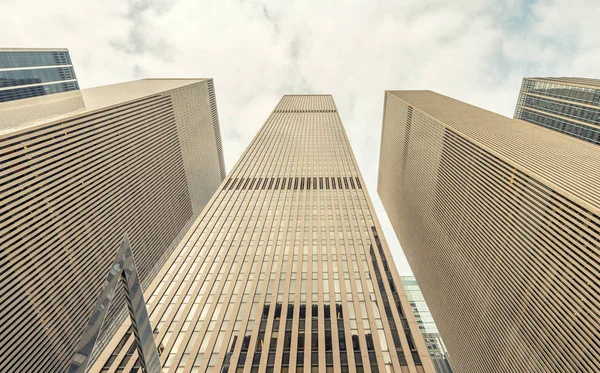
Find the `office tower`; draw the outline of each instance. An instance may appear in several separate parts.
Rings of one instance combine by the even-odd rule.
[[[414,276],[400,276],[405,290],[420,331],[422,335],[437,373],[452,373],[452,371],[445,346],[436,325]]]
[[[524,120],[595,144],[600,146],[600,80],[584,78],[564,77],[557,78],[524,78],[515,111],[514,118]]]
[[[0,329],[1,351],[0,372],[65,372],[115,257],[124,233],[128,234],[132,245],[139,277],[143,286],[147,286],[200,213],[224,177],[224,169],[212,79],[185,80],[150,79],[1,103],[0,147],[2,195],[1,214],[1,286]],[[118,291],[100,338],[106,341],[127,314],[123,293]]]
[[[600,168],[592,166],[600,163],[600,152],[597,146],[529,123],[504,117],[429,91],[387,91],[385,101],[378,192],[445,343],[455,372],[588,372],[600,370],[599,339],[600,305],[598,301],[600,230]]]
[[[68,49],[42,49],[0,48],[0,102],[8,101],[80,89],[79,87]]]
[[[157,340],[164,372],[319,372],[433,372],[433,367],[396,270],[332,97],[328,95],[286,95],[281,100],[189,232],[145,293],[152,325],[157,328]],[[127,321],[115,335],[89,372],[112,371],[118,367],[129,373],[136,366],[137,355]]]

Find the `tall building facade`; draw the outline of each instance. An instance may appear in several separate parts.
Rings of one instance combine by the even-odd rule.
[[[151,323],[158,329],[156,339],[164,372],[434,372],[433,367],[396,270],[332,97],[328,95],[289,95],[283,97],[203,212],[146,292]],[[95,372],[135,371],[138,361],[129,323],[125,322],[90,371]]]
[[[515,111],[514,119],[519,119],[575,137],[595,144],[600,146],[600,80],[596,79],[565,77],[558,78],[524,78]]]
[[[0,107],[0,178],[2,185],[0,212],[2,258],[0,324],[1,355],[0,372],[65,372],[125,233],[130,236],[141,285],[148,286],[224,178],[224,169],[212,79],[145,80],[2,103]],[[127,313],[122,292],[118,291],[100,339],[108,340]]]
[[[600,152],[597,146],[532,124],[502,116],[429,91],[387,91],[385,101],[378,192],[445,343],[455,372],[591,372],[600,370],[599,340],[600,304],[598,297],[600,286],[600,168],[589,165],[600,164]]]
[[[405,290],[420,331],[423,337],[433,363],[435,368],[436,373],[452,373],[452,371],[446,348],[429,309],[426,303],[416,280],[414,276],[400,276]]]
[[[68,49],[18,49],[0,48],[0,102],[10,101],[20,99],[80,89],[78,83]]]

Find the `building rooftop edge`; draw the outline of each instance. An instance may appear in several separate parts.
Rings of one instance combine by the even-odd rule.
[[[47,95],[0,103],[0,114],[4,119],[0,126],[0,136],[9,136],[14,133],[50,124],[57,121],[103,109],[119,104],[124,103],[206,81],[212,78],[181,79],[177,78],[149,78],[136,80]],[[36,112],[33,108],[39,108]]]
[[[154,77],[149,77],[151,78],[147,78],[137,79],[140,80],[164,80],[177,81],[181,80],[183,81],[187,80],[192,81],[202,81],[213,80],[213,78],[172,78],[164,77],[166,78]],[[118,84],[122,84],[120,83],[115,83]],[[137,80],[132,80],[135,81]]]
[[[22,48],[14,47],[16,48],[8,47],[0,47],[0,52],[11,52],[15,51],[20,52],[32,51],[30,52],[49,51],[47,52],[56,51],[67,51],[68,53],[69,49],[67,48]]]
[[[333,96],[332,94],[326,93],[317,93],[313,94],[287,94],[281,95],[285,97],[286,96],[290,97],[291,96]]]
[[[581,87],[595,89],[600,89],[600,79],[589,78],[581,77],[525,77],[522,79],[536,80],[550,82],[552,83],[568,85]]]
[[[586,206],[595,213],[600,212],[600,173],[588,165],[600,163],[600,153],[595,145],[528,122],[507,117],[499,114],[432,91],[390,90],[386,92],[412,106],[416,109],[478,145],[482,146],[510,164],[517,166],[528,174]]]

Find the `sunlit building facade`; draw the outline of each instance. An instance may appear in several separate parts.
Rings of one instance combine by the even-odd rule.
[[[141,284],[148,286],[225,177],[212,79],[149,79],[0,103],[0,181],[2,185],[0,211],[1,282],[0,331],[0,372],[65,372],[83,332],[125,232],[129,235]],[[106,342],[127,314],[124,293],[118,290],[101,333],[98,346]]]
[[[600,166],[600,152],[598,146],[533,124],[505,117],[430,91],[387,91],[385,97],[382,142],[380,160],[378,192],[447,349],[455,372],[600,372],[599,344],[600,304],[598,297],[600,286]]]
[[[8,101],[70,91],[79,89],[77,78],[67,49],[48,49],[0,48],[0,102]]]
[[[151,323],[156,327],[156,339],[164,372],[435,372],[389,251],[332,97],[328,95],[290,95],[282,98],[189,232],[146,292]],[[135,372],[139,363],[129,324],[125,322],[92,368],[92,372]]]
[[[567,77],[537,77],[535,78],[524,78],[515,111],[514,117],[585,141],[600,145],[600,80],[596,79]]]

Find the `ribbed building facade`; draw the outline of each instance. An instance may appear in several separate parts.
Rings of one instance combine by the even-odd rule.
[[[600,370],[600,301],[600,167],[600,151],[597,146],[526,122],[507,118],[429,91],[387,91],[385,99],[378,192],[445,343],[456,372],[594,372]]]
[[[435,372],[396,270],[332,97],[328,95],[290,95],[282,98],[189,232],[145,293],[152,325],[157,328],[156,340],[165,372]],[[136,372],[138,357],[129,325],[125,322],[90,371],[95,372]]]
[[[50,49],[0,48],[0,102],[9,101],[75,90],[80,89],[77,80],[68,49]]]
[[[552,77],[543,78],[538,77],[534,78],[524,78],[515,111],[514,119],[521,119],[600,146],[600,80],[596,79],[565,77]]]
[[[0,372],[65,372],[125,233],[129,235],[142,285],[147,287],[222,181],[224,170],[212,79],[182,80],[145,80],[2,103],[0,107],[0,180],[2,184],[0,211],[1,226],[0,291]],[[126,314],[123,294],[118,291],[100,339],[107,340]]]

